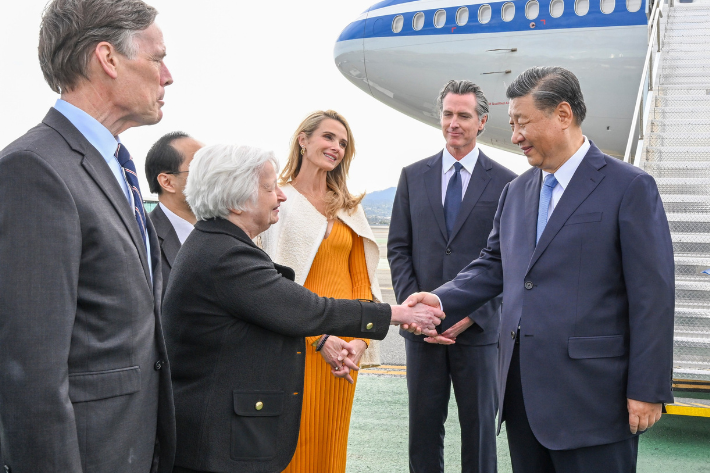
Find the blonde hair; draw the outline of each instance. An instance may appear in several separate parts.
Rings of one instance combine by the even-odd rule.
[[[346,181],[351,163],[355,154],[355,145],[353,136],[349,125],[343,116],[332,110],[313,112],[301,122],[293,135],[287,163],[280,175],[280,185],[282,186],[291,182],[298,176],[302,162],[301,148],[298,139],[299,135],[303,133],[310,138],[324,120],[331,119],[338,121],[345,127],[347,134],[347,144],[343,158],[339,165],[331,171],[327,172],[326,183],[328,190],[326,194],[326,217],[334,218],[341,209],[352,214],[365,196],[364,193],[358,196],[353,196],[348,190]]]

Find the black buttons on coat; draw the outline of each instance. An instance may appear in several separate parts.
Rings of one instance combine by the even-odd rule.
[[[161,360],[159,360],[155,362],[154,369],[157,371],[161,370],[163,364]]]
[[[445,253],[446,255],[450,255],[452,252],[450,248],[447,248]]]
[[[530,290],[534,287],[533,282],[531,281],[525,281],[524,285],[525,289]]]

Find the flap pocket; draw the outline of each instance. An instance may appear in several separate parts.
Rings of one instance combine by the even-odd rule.
[[[594,213],[577,214],[570,216],[566,222],[565,225],[579,224],[582,223],[598,222],[602,220],[602,216],[603,212],[592,212]]]
[[[140,391],[141,381],[141,375],[139,366],[125,368],[93,372],[75,373],[69,373],[69,397],[72,402],[85,402],[111,398],[134,393]]]
[[[282,415],[284,399],[284,391],[233,391],[234,411],[238,416],[257,417],[262,417],[277,416]]]
[[[610,336],[586,337],[570,337],[568,343],[568,352],[571,359],[605,358],[622,356],[627,352],[623,335],[614,335]]]

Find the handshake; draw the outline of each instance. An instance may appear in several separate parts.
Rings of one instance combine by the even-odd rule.
[[[436,328],[446,316],[441,310],[438,298],[431,293],[414,293],[403,304],[390,307],[392,311],[390,325],[399,325],[403,329],[418,335],[423,334],[427,336],[425,340],[431,343],[443,343],[438,340],[443,337],[437,333]],[[350,373],[359,369],[358,364],[367,346],[365,342],[361,340],[346,341],[334,336],[328,336],[322,345],[320,353],[326,363],[332,366],[331,372],[334,376],[343,378],[352,384],[353,379]]]

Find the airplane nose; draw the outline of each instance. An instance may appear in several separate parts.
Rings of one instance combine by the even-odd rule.
[[[340,71],[349,81],[368,94],[372,95],[368,84],[365,63],[364,46],[365,26],[366,22],[365,18],[361,17],[352,22],[344,28],[334,47],[334,60],[337,67]]]

